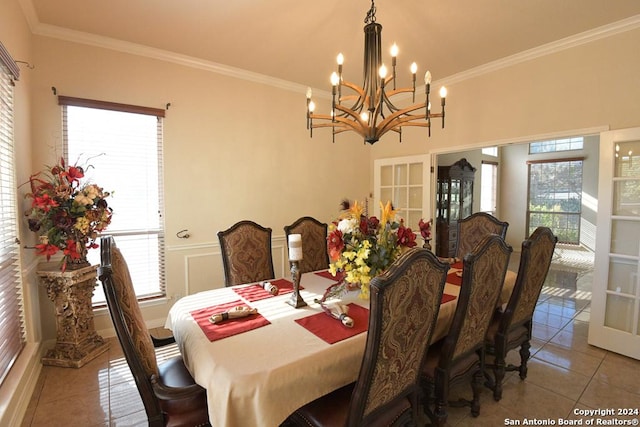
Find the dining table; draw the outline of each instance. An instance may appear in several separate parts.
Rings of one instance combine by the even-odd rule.
[[[354,321],[353,327],[348,328],[339,320],[327,314],[318,302],[328,288],[338,282],[327,270],[301,274],[299,294],[308,305],[298,308],[287,303],[294,286],[289,278],[268,281],[278,288],[278,295],[271,295],[261,282],[213,289],[186,296],[177,301],[170,310],[165,326],[172,331],[187,367],[197,383],[206,389],[210,424],[217,427],[257,426],[278,426],[296,409],[313,400],[357,380],[364,352],[368,323],[369,301],[359,297],[359,292],[346,292],[336,300],[326,300],[329,307],[347,307],[347,313]],[[454,315],[460,290],[462,263],[453,263],[448,274],[432,342],[446,336]],[[237,319],[229,319],[215,324],[211,322],[211,316],[232,310],[236,307],[256,309],[257,313]],[[515,282],[516,274],[508,270],[499,303],[507,303]]]

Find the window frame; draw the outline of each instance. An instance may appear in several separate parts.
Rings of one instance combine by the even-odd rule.
[[[57,102],[62,106],[63,120],[63,156],[69,161],[69,138],[67,130],[67,107],[74,107],[90,108],[99,110],[138,114],[156,117],[158,121],[156,129],[158,162],[157,167],[158,175],[157,180],[158,186],[159,208],[158,228],[153,227],[145,229],[125,230],[116,230],[112,227],[107,229],[104,234],[113,236],[119,243],[120,248],[127,257],[127,239],[136,236],[157,236],[158,276],[158,290],[139,294],[136,288],[138,301],[145,301],[166,298],[167,294],[166,285],[166,264],[165,260],[166,248],[165,237],[166,231],[164,221],[164,194],[163,171],[163,120],[165,116],[165,110],[148,107],[64,96],[60,95]],[[93,304],[94,308],[101,308],[106,306],[106,301],[100,298],[101,292],[95,292]],[[128,256],[132,277],[135,273],[135,256]]]
[[[577,234],[575,242],[563,239],[564,233],[558,231],[558,229],[547,224],[542,225],[549,226],[558,238],[560,243],[575,245],[580,245],[581,222],[582,212],[582,193],[584,166],[585,157],[573,157],[571,158],[557,158],[527,161],[527,175],[528,179],[527,188],[527,198],[526,221],[525,227],[528,238],[531,233],[531,220],[532,214],[537,214],[542,213],[550,215],[567,215],[577,217]],[[579,208],[577,212],[561,211],[539,211],[531,210],[531,196],[532,174],[532,165],[567,163],[580,162],[580,180],[579,203],[576,204]]]

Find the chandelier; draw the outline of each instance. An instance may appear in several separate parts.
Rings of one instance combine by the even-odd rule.
[[[425,102],[415,103],[416,76],[417,66],[415,62],[411,64],[412,88],[396,88],[396,64],[398,48],[394,43],[391,49],[391,75],[387,75],[387,67],[382,63],[381,46],[381,37],[382,25],[376,22],[374,0],[366,16],[364,30],[365,36],[363,82],[362,86],[343,80],[342,69],[344,58],[341,52],[337,57],[338,71],[331,74],[332,96],[332,105],[330,115],[316,114],[311,88],[307,88],[307,128],[313,138],[313,128],[331,127],[334,143],[336,134],[352,130],[364,138],[365,143],[373,144],[389,131],[397,132],[402,142],[402,127],[407,126],[424,127],[429,128],[429,137],[431,133],[431,118],[442,118],[442,128],[444,128],[446,90],[444,86],[440,89],[441,103],[441,113],[431,112],[430,96],[431,74],[428,70],[424,75],[425,89]],[[398,109],[390,98],[403,93],[411,93],[413,105]],[[348,88],[353,94],[343,94],[343,88]],[[388,88],[392,83],[392,89]]]

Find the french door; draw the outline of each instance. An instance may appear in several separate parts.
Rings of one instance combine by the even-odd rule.
[[[595,267],[588,342],[593,345],[640,360],[640,287],[638,281],[640,274],[640,128],[634,128],[601,133],[600,148],[598,201]]]

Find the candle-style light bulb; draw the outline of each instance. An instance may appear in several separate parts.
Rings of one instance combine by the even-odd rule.
[[[410,71],[414,76],[415,79],[415,75],[417,72],[417,64],[414,62],[413,62],[410,67]]]
[[[379,69],[379,74],[380,78],[384,80],[386,77],[387,73],[387,69],[385,65],[383,64],[382,64]]]
[[[311,99],[312,95],[312,90],[309,86],[306,91],[306,97],[308,100]]]
[[[337,86],[339,82],[339,78],[337,73],[335,72],[334,71],[331,75],[330,80],[333,87]]]
[[[369,118],[369,115],[367,111],[363,111],[360,115],[360,117],[364,122],[368,122]]]
[[[315,109],[315,103],[312,101],[310,101],[308,106],[309,110],[312,114]]]
[[[426,85],[430,85],[432,80],[432,77],[430,71],[426,71],[424,78],[424,81]]]
[[[339,66],[343,65],[344,59],[344,57],[342,53],[339,53],[337,56],[337,63]]]
[[[447,95],[447,91],[446,87],[442,86],[440,89],[439,93],[441,98],[445,99]]]
[[[392,46],[390,51],[391,53],[392,58],[396,58],[398,54],[398,47],[396,43],[395,42]]]

